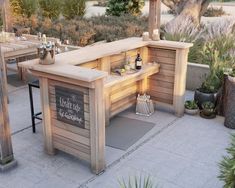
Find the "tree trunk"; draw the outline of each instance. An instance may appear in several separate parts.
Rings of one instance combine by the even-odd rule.
[[[5,77],[5,72],[3,64],[3,56],[1,52],[1,47],[0,50],[0,166],[2,166],[6,165],[14,160],[13,153],[12,145],[11,140],[11,134],[9,124],[8,108],[7,103],[7,99],[6,86],[4,81]],[[1,167],[0,170],[1,172]]]
[[[209,5],[210,1],[208,0],[162,0],[163,3],[173,11],[176,15],[176,17],[171,21],[169,22],[176,22],[180,21],[185,20],[185,18],[191,19],[191,20],[195,25],[199,25],[201,20],[201,17],[207,9],[207,8]]]

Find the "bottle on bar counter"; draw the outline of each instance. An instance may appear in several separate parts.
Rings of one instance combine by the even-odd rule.
[[[140,70],[142,67],[142,58],[141,58],[139,53],[138,52],[137,57],[135,61],[135,65],[137,70]]]

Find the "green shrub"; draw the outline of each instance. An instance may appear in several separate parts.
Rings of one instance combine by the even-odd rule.
[[[86,9],[86,0],[66,0],[65,2],[64,0],[63,7],[63,15],[65,18],[70,20],[75,18],[76,17],[81,16],[79,17],[83,17],[85,15]]]
[[[220,174],[219,179],[223,181],[224,183],[224,188],[234,188],[235,186],[235,135],[232,136],[232,141],[231,145],[227,150],[229,156],[224,157],[222,162],[220,164]]]
[[[120,16],[124,14],[131,14],[135,16],[140,15],[141,15],[141,10],[144,6],[145,4],[144,0],[109,0],[107,5],[106,14],[109,15],[116,16]]]
[[[24,17],[29,18],[33,15],[36,14],[36,13],[38,9],[38,2],[35,0],[12,0],[10,1],[13,12],[16,16],[20,16]]]
[[[42,13],[43,16],[51,19],[55,19],[58,18],[61,12],[61,9],[63,1],[59,0],[39,0],[39,3]]]

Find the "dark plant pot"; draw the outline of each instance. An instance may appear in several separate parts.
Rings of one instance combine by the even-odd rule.
[[[212,102],[214,104],[216,103],[217,95],[217,93],[205,93],[201,92],[198,88],[195,92],[194,97],[194,99],[197,103],[199,108],[202,109],[202,104],[205,102]]]

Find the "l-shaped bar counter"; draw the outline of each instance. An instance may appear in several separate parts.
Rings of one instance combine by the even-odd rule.
[[[105,169],[105,125],[108,126],[110,118],[136,104],[136,97],[138,93],[145,93],[149,94],[154,102],[161,104],[166,104],[174,111],[177,116],[182,116],[184,113],[184,101],[186,77],[188,53],[191,43],[186,43],[167,41],[144,41],[140,38],[128,38],[123,40],[86,47],[66,53],[56,55],[54,65],[40,65],[38,60],[32,60],[21,63],[21,66],[39,78],[43,116],[43,128],[45,149],[48,154],[54,154],[56,149],[66,152],[90,163],[92,171],[97,174],[101,172]],[[139,52],[143,60],[143,68],[135,73],[122,76],[113,75],[111,72],[115,67],[120,67],[127,57],[135,58]]]

